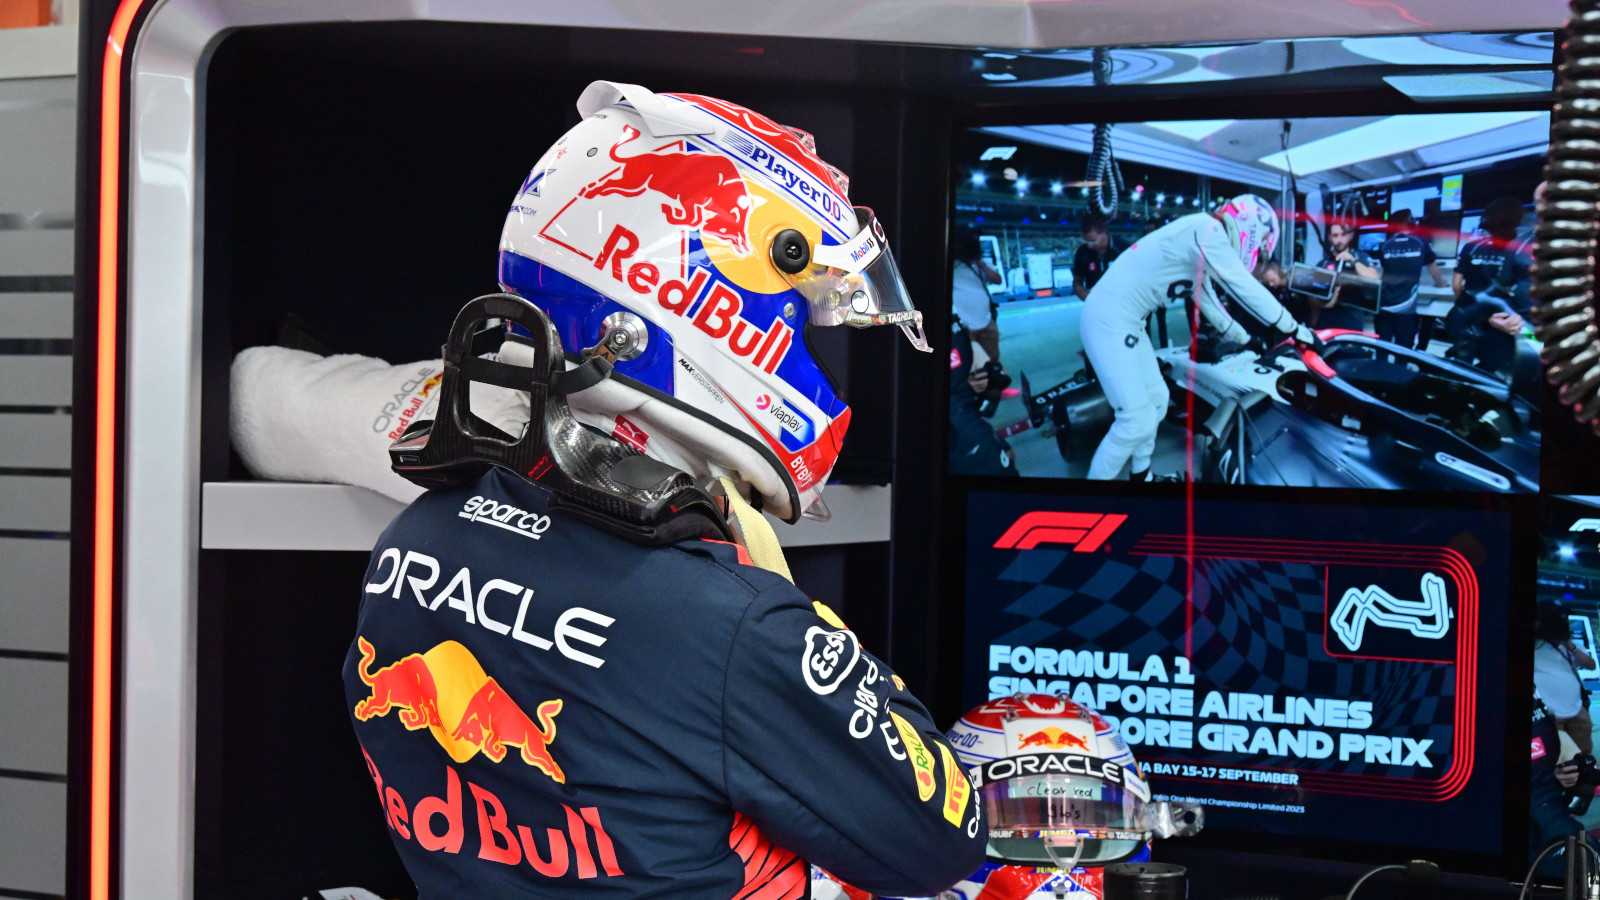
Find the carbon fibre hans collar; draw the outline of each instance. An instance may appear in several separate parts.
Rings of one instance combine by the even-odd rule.
[[[490,294],[469,301],[457,315],[443,350],[444,365],[437,418],[414,422],[389,448],[393,471],[428,490],[453,487],[476,478],[491,466],[501,467],[550,492],[550,508],[637,543],[657,546],[700,537],[733,540],[727,524],[709,495],[696,485],[692,476],[582,425],[572,414],[565,395],[590,387],[611,375],[610,362],[590,351],[576,368],[567,369],[559,337],[546,314],[527,300],[506,294]],[[473,381],[530,393],[530,420],[520,437],[508,436],[470,411],[470,385]],[[514,321],[532,335],[533,366],[527,368],[481,358],[473,354],[474,335],[484,322],[496,319]]]

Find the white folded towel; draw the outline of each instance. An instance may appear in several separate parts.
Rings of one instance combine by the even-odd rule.
[[[408,504],[424,490],[391,471],[387,448],[411,422],[434,417],[443,366],[438,359],[398,365],[359,355],[322,356],[280,347],[255,347],[240,352],[233,362],[231,376],[230,432],[234,447],[254,476],[269,480],[343,483],[364,487]],[[472,388],[472,412],[510,434],[520,434],[528,418],[529,402],[527,393],[481,384]]]

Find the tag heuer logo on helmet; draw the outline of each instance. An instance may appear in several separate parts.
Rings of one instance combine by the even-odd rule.
[[[860,656],[860,648],[853,633],[847,630],[830,631],[813,625],[806,633],[806,644],[801,663],[803,677],[813,692],[822,695],[832,694],[846,678]]]

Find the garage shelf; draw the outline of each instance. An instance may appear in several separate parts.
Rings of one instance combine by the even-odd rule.
[[[370,551],[385,526],[403,508],[403,504],[364,488],[333,484],[239,481],[202,484],[201,548],[219,550]],[[890,490],[887,486],[832,485],[825,492],[826,502],[834,514],[833,522],[821,523],[805,520],[793,526],[772,519],[781,544],[788,547],[865,543],[889,540]]]

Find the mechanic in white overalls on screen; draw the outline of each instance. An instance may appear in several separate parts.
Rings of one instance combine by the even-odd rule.
[[[1278,215],[1262,197],[1250,194],[1234,197],[1214,212],[1186,215],[1145,236],[1117,258],[1086,298],[1080,328],[1084,347],[1116,419],[1096,450],[1087,476],[1095,480],[1116,479],[1128,465],[1131,480],[1147,481],[1158,428],[1166,413],[1170,396],[1144,323],[1152,312],[1196,298],[1201,315],[1219,332],[1221,343],[1244,344],[1251,336],[1226,310],[1212,287],[1213,280],[1267,327],[1308,345],[1315,341],[1311,331],[1293,317],[1251,273],[1274,250],[1279,239]]]

